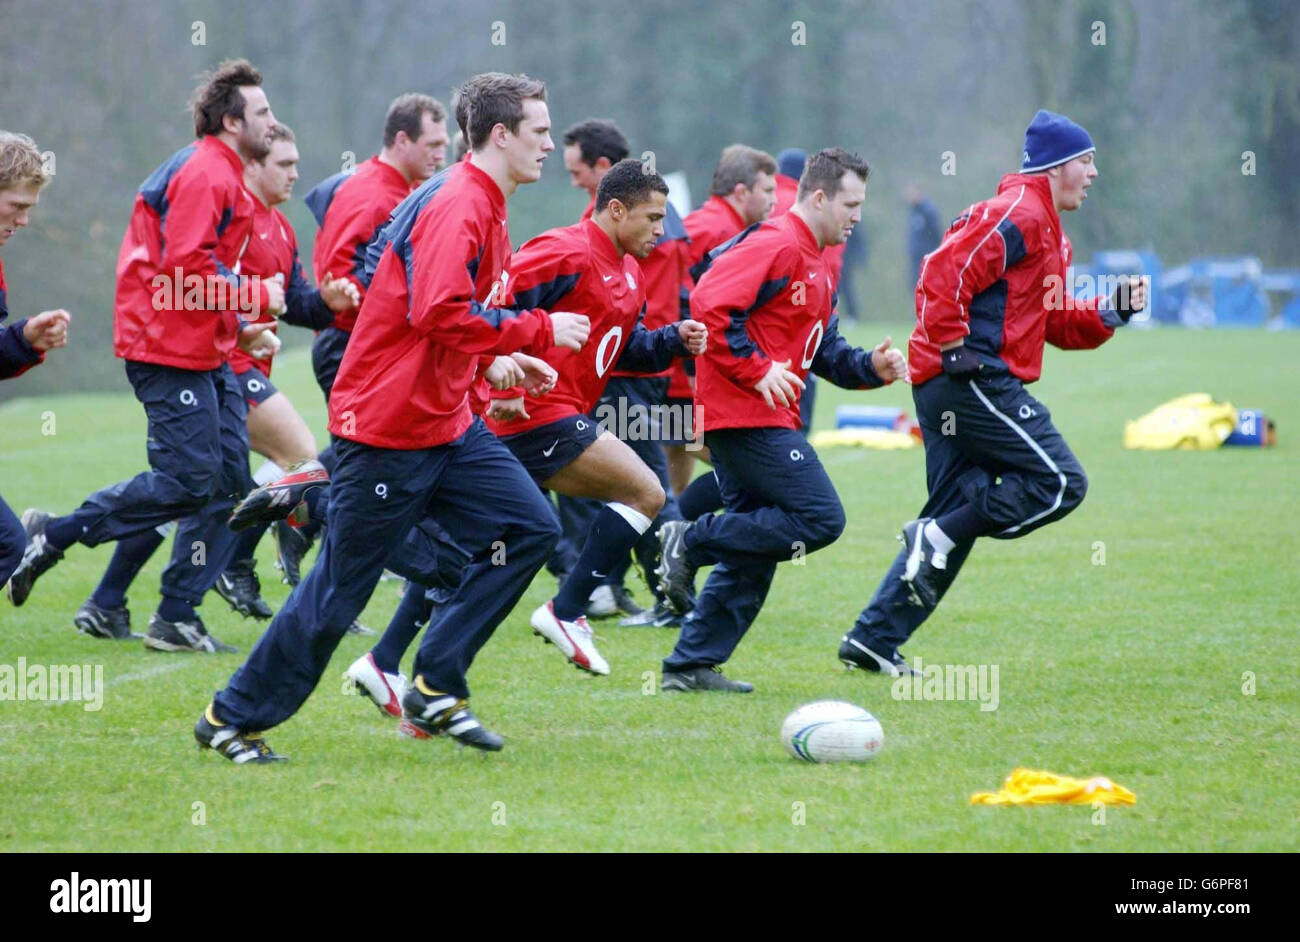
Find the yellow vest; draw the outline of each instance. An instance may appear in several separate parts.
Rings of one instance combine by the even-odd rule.
[[[1237,422],[1237,412],[1231,404],[1215,402],[1209,394],[1197,393],[1179,397],[1162,404],[1137,420],[1125,423],[1124,446],[1128,449],[1159,450],[1183,449],[1190,450],[1211,450],[1219,447],[1232,432]]]

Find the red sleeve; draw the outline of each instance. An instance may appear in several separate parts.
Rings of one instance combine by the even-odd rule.
[[[505,353],[531,348],[550,348],[553,338],[549,313],[541,310],[519,310],[486,306],[475,299],[476,285],[470,269],[481,261],[489,234],[478,230],[473,219],[436,211],[423,214],[410,238],[410,324],[417,333],[445,346],[470,354]],[[486,300],[488,306],[496,300],[496,288]]]
[[[360,293],[360,299],[364,300],[366,287],[360,278],[359,266],[363,265],[364,249],[388,218],[392,207],[385,209],[385,201],[372,194],[370,199],[353,199],[351,193],[339,194],[328,216],[329,227],[321,229],[318,238],[325,240],[319,269],[315,273],[319,283],[328,275],[346,278],[354,284]],[[356,181],[353,185],[364,185],[364,181]]]
[[[705,324],[709,331],[710,360],[723,375],[742,387],[749,388],[758,383],[770,368],[770,358],[750,337],[745,325],[751,312],[784,289],[793,276],[796,257],[784,249],[772,257],[770,241],[750,236],[719,256],[691,293],[690,310],[692,318]]]
[[[1052,308],[1046,309],[1046,341],[1061,349],[1094,349],[1113,336],[1114,328],[1105,323],[1100,312],[1100,303],[1109,299],[1102,297],[1096,297],[1085,301],[1070,300],[1059,309]],[[1065,241],[1065,267],[1068,272],[1073,257],[1072,246],[1066,236]]]
[[[1023,187],[1007,208],[994,201],[975,206],[966,217],[954,225],[938,248],[925,258],[918,288],[922,296],[918,317],[922,330],[930,342],[939,345],[963,339],[969,332],[969,305],[972,298],[998,281],[1006,270],[1021,261],[1026,256],[1026,246],[1036,246],[1037,224],[1025,201]]]
[[[228,186],[213,181],[201,172],[181,172],[174,177],[168,195],[169,204],[159,272],[170,277],[179,268],[183,285],[193,275],[201,276],[207,286],[205,308],[218,311],[231,309],[226,302],[244,294],[230,290],[231,283],[237,278],[231,270],[217,260],[215,253],[220,240],[217,230],[223,216],[234,211],[237,195],[232,199]],[[268,303],[265,286],[259,285],[256,300],[242,310],[264,309]]]
[[[1110,339],[1115,331],[1102,322],[1098,307],[1103,298],[1099,297],[1083,301],[1075,301],[1060,309],[1046,311],[1046,341],[1061,349],[1093,349]]]

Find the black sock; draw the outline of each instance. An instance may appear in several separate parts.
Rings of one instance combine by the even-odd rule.
[[[127,590],[141,569],[166,538],[155,528],[151,528],[117,542],[112,558],[98,586],[90,598],[94,604],[105,609],[120,609],[125,603]]]
[[[377,666],[385,673],[398,673],[401,659],[420,630],[428,621],[434,606],[426,597],[426,587],[413,582],[409,582],[386,630],[371,651]]]
[[[974,505],[968,503],[936,519],[936,525],[957,545],[972,543],[976,538],[989,533],[989,524],[975,509]]]
[[[584,614],[591,592],[605,580],[614,565],[629,554],[645,528],[638,530],[614,508],[614,503],[602,507],[593,522],[585,543],[572,571],[553,600],[555,617],[565,621],[572,621]]]
[[[252,563],[256,547],[269,526],[267,522],[257,524],[242,531],[236,539],[236,545],[232,559],[232,565],[242,562]]]

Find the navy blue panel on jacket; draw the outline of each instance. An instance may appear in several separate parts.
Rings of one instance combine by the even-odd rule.
[[[327,178],[306,193],[303,200],[311,211],[319,226],[323,226],[325,216],[339,186],[352,175],[352,171],[342,171]]]
[[[744,229],[731,238],[712,249],[695,265],[690,268],[690,275],[694,281],[698,282],[705,272],[709,269],[716,258],[742,241],[763,223],[757,222]]]
[[[360,279],[368,288],[385,249],[391,244],[404,262],[409,286],[412,274],[410,235],[420,213],[442,186],[455,164],[436,174],[408,195],[391,213],[387,222],[366,246],[364,276]]]

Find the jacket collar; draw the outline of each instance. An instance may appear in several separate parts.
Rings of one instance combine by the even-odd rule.
[[[579,225],[585,234],[592,251],[593,257],[599,262],[607,265],[616,270],[622,268],[623,260],[619,255],[613,241],[607,233],[597,224],[589,218],[581,221]]]
[[[242,184],[242,179],[244,166],[243,161],[237,151],[232,148],[215,135],[206,135],[199,143],[200,148],[218,156],[229,164],[240,179]]]
[[[1007,190],[1024,186],[1027,194],[1031,194],[1041,204],[1043,211],[1047,213],[1056,233],[1060,235],[1064,233],[1052,198],[1050,184],[1045,173],[1028,174],[1012,173],[1004,176],[1000,182],[997,191],[999,195]]]
[[[487,194],[495,211],[504,216],[506,205],[505,196],[498,184],[484,171],[466,158],[455,165],[463,168],[461,172],[476,186]]]
[[[819,255],[822,250],[818,245],[816,238],[805,221],[795,213],[787,211],[780,219],[788,219],[788,226],[795,234],[801,249],[805,250],[815,255]]]
[[[739,230],[746,228],[746,224],[739,214],[725,198],[717,195],[711,195],[709,200],[705,206],[714,206],[714,211],[724,213],[732,219]]]
[[[375,166],[378,173],[387,177],[395,184],[409,190],[412,189],[415,184],[407,180],[400,170],[380,159],[380,155],[374,155],[370,160]]]

